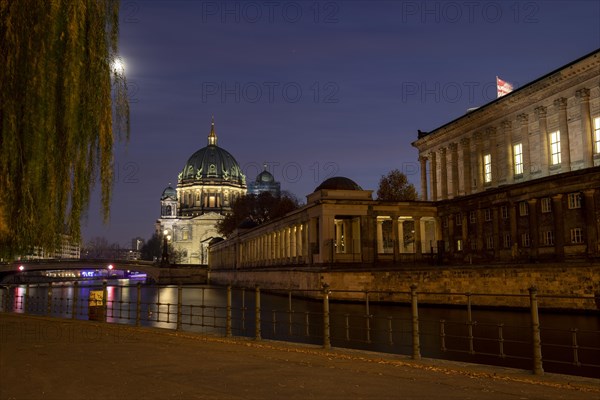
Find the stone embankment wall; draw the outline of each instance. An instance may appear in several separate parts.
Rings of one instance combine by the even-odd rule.
[[[521,265],[509,267],[483,266],[433,268],[429,267],[380,271],[337,271],[300,269],[220,270],[210,272],[210,283],[214,284],[253,287],[257,285],[266,290],[294,290],[307,291],[301,294],[310,297],[319,297],[323,283],[329,284],[332,299],[363,301],[368,290],[371,301],[409,302],[410,285],[416,284],[420,303],[466,305],[469,292],[472,305],[502,307],[529,307],[529,287],[536,286],[540,308],[600,310],[600,264],[561,264],[556,265]]]

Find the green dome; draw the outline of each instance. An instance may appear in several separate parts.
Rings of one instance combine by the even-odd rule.
[[[161,200],[165,200],[165,199],[169,198],[173,200],[177,200],[177,193],[175,189],[173,187],[169,186],[168,187],[164,189],[163,194],[162,192]]]
[[[198,150],[189,158],[179,176],[179,183],[188,183],[208,181],[224,181],[238,185],[245,185],[245,178],[238,163],[232,155],[224,149],[217,146],[217,138],[214,129],[214,122],[213,120],[207,146]]]

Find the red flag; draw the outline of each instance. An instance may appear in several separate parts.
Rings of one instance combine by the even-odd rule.
[[[497,76],[496,75],[497,89],[497,98],[499,98],[513,91],[513,86],[512,84],[501,79]]]

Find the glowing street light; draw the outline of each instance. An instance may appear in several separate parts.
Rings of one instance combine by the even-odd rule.
[[[24,271],[25,269],[26,268],[22,265],[20,265],[18,269],[20,270],[18,271]]]

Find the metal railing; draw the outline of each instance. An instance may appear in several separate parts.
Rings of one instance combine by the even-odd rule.
[[[409,355],[414,359],[420,359],[422,355],[433,358],[456,358],[467,361],[520,367],[529,366],[534,374],[544,374],[544,365],[566,365],[569,370],[560,372],[596,377],[600,375],[600,330],[597,326],[543,326],[540,321],[537,290],[531,287],[528,295],[505,295],[521,297],[528,309],[528,315],[519,315],[516,322],[478,320],[474,318],[474,308],[481,314],[474,299],[492,295],[467,293],[450,293],[464,298],[464,307],[436,310],[456,315],[436,317],[436,312],[419,305],[420,298],[451,294],[418,292],[415,285],[405,292],[384,293],[397,300],[383,305],[372,300],[379,292],[364,292],[364,301],[351,303],[337,301],[348,295],[348,291],[332,291],[325,284],[320,291],[279,290],[277,294],[263,293],[259,287],[251,288],[199,286],[108,285],[90,286],[76,282],[71,285],[12,285],[2,287],[1,311],[77,319],[90,319],[139,326],[154,326],[228,336],[245,336],[260,340],[264,338],[318,344],[327,349],[331,347],[352,347]],[[93,305],[89,292],[94,289],[102,292],[101,305]]]

